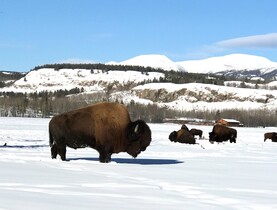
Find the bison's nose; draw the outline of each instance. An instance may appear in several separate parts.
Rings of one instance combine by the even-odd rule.
[[[132,157],[135,158],[139,155],[137,154],[133,154]]]
[[[141,151],[145,151],[146,149],[146,147],[143,147],[139,150]]]

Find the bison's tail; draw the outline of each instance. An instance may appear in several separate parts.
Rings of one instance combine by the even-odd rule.
[[[132,141],[136,140],[142,135],[144,131],[146,126],[147,126],[145,122],[141,120],[138,120],[134,122],[130,122],[128,125],[126,130],[127,134],[127,138]]]
[[[49,144],[51,148],[54,143],[54,139],[50,130],[49,131]]]

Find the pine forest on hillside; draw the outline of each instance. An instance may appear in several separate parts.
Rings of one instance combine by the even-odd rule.
[[[111,86],[107,85],[104,91],[89,94],[85,93],[83,88],[74,88],[69,90],[48,91],[29,93],[0,92],[0,116],[9,116],[42,117],[49,117],[53,115],[68,111],[91,104],[102,101],[114,101],[124,103],[119,99],[110,96],[111,94],[118,91]],[[234,118],[238,120],[246,126],[277,126],[277,110],[260,109],[248,111],[246,110],[228,109],[220,111],[197,111],[173,110],[161,108],[154,104],[143,105],[133,101],[127,105],[132,117],[144,119],[149,122],[162,122],[168,118],[180,118],[184,117],[191,118],[204,119],[212,122],[219,117],[230,118]],[[161,72],[165,74],[165,77],[158,80],[148,81],[144,83],[160,82],[164,83],[169,82],[177,84],[190,83],[200,83],[220,85],[224,85],[224,81],[233,81],[235,78],[218,75],[211,75],[171,71],[165,71],[148,67],[116,65],[94,64],[46,64],[48,65],[38,66],[30,71],[34,71],[43,68],[54,68],[57,72],[61,69],[95,69],[102,70],[103,73],[115,70],[128,71],[126,70],[138,71],[145,75],[149,72]],[[0,71],[1,75],[0,88],[12,84],[7,80],[17,80],[26,75],[22,74],[4,74]],[[249,81],[247,78],[241,78],[239,87],[246,88]],[[259,85],[268,82],[259,80],[255,82],[255,88],[259,88]],[[128,89],[132,87],[124,87]]]

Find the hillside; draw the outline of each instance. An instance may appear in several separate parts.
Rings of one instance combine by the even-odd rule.
[[[131,87],[139,84],[147,80],[152,81],[155,79],[157,80],[165,75],[163,73],[155,72],[149,72],[146,74],[136,71],[105,71],[94,69],[95,70],[85,69],[64,69],[56,70],[52,68],[44,68],[36,70],[30,72],[24,77],[14,82],[14,84],[10,86],[0,89],[1,92],[23,92],[32,93],[30,92],[54,91],[62,89],[70,90],[76,87],[79,88],[84,88],[84,92],[100,91],[105,89],[109,85],[114,86],[115,89],[126,86]]]
[[[4,71],[0,71],[0,87],[4,87],[6,85],[11,84],[17,80],[23,77],[24,77],[25,73],[15,72]]]
[[[111,64],[107,65],[101,64],[52,64],[38,67],[14,80],[9,83],[5,80],[0,88],[0,116],[48,116],[67,111],[101,101],[114,101],[121,102],[129,106],[132,117],[137,117],[145,119],[151,122],[161,122],[166,118],[187,116],[213,120],[219,112],[226,118],[234,118],[239,119],[246,125],[276,125],[277,90],[277,81],[263,80],[257,76],[241,80],[233,80],[218,73],[212,74],[200,74],[183,71],[165,71],[159,68]],[[262,61],[269,66],[268,60],[261,59],[261,66]],[[270,72],[263,70],[264,74]],[[158,56],[157,58],[165,58]]]
[[[140,98],[147,99],[152,103],[153,102],[171,109],[184,110],[193,110],[197,111],[212,110],[237,109],[251,110],[252,109],[264,109],[275,110],[277,103],[277,91],[257,89],[242,88],[238,88],[205,84],[194,83],[184,84],[179,84],[167,83],[165,84],[155,83],[138,86],[133,88],[131,92]]]
[[[176,84],[168,82],[161,82],[157,83],[157,81],[165,79],[167,73],[155,72],[121,71],[108,71],[84,69],[64,69],[56,70],[52,68],[42,68],[30,72],[23,77],[13,83],[12,85],[1,88],[0,92],[31,93],[37,93],[46,91],[51,92],[62,90],[70,90],[75,88],[82,89],[82,95],[87,95],[97,93],[109,94],[110,100],[119,100],[129,104],[132,101],[141,104],[155,104],[160,107],[164,107],[175,110],[210,110],[233,109],[265,109],[274,110],[277,105],[277,91],[269,89],[255,89],[254,84],[252,89],[247,88],[231,87],[230,82],[225,84],[229,86],[210,84],[194,83],[180,84]],[[266,85],[270,89],[270,84],[277,85],[273,82]],[[189,75],[183,75],[184,78]]]

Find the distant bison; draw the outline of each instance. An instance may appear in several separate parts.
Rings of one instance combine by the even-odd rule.
[[[210,141],[212,141],[221,142],[230,140],[231,143],[236,143],[237,134],[237,130],[223,125],[217,124],[213,127],[213,128],[212,132],[209,133],[209,137]]]
[[[144,121],[140,120],[132,122],[126,107],[117,103],[100,103],[58,115],[52,118],[49,124],[49,142],[51,149],[51,154],[52,158],[56,158],[58,153],[62,160],[66,160],[66,146],[76,149],[79,148],[90,147],[98,151],[99,155],[99,161],[104,163],[111,162],[111,155],[114,153],[126,152],[135,158],[150,145],[151,139],[151,132],[149,126]]]
[[[191,128],[189,132],[194,136],[192,137],[199,136],[199,138],[202,138],[203,132],[202,130],[196,129],[193,128],[192,130]]]
[[[195,144],[196,143],[195,139],[192,134],[188,131],[184,129],[181,128],[179,131],[174,131],[170,133],[169,138],[171,141],[175,142],[191,144]]]
[[[265,133],[264,136],[264,141],[266,141],[266,139],[271,139],[273,143],[274,142],[277,142],[277,133],[275,132],[268,132],[270,133]]]

